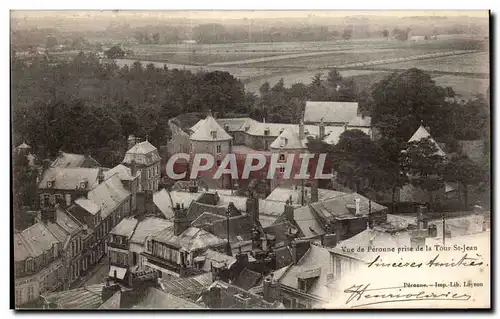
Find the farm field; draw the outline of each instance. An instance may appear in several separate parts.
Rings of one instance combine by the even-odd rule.
[[[377,67],[384,68],[392,68],[396,69],[416,67],[417,68],[428,71],[462,72],[477,73],[482,73],[489,74],[489,52],[479,52],[481,53],[476,53],[453,56],[449,56],[425,60],[423,60],[395,63],[380,65]]]
[[[486,95],[487,89],[490,84],[489,79],[486,79],[467,77],[448,75],[444,75],[433,78],[437,85],[444,87],[452,87],[456,94],[460,95],[467,98],[472,98],[477,94],[481,94]]]

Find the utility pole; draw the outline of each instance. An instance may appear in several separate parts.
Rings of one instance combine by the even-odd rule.
[[[445,222],[445,216],[443,212],[442,217],[442,225],[443,241],[443,246],[445,246],[445,240],[446,234],[445,229],[446,231]]]
[[[232,254],[230,242],[230,223],[229,225],[230,219],[229,221],[231,214],[231,210],[230,212],[229,206],[226,212],[227,222],[227,240],[226,253],[228,256],[232,256]]]

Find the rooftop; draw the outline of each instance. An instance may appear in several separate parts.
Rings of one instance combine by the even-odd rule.
[[[172,294],[165,292],[153,287],[148,287],[141,301],[140,301],[132,308],[139,309],[191,309],[204,308],[188,300],[180,298]]]
[[[159,156],[157,148],[147,141],[144,141],[136,144],[126,152],[125,156],[122,162],[130,165],[134,159],[137,165],[143,165],[148,166],[161,160],[160,156]]]
[[[363,118],[358,116],[358,102],[341,102],[331,101],[327,102],[307,101],[305,106],[304,119],[304,123],[319,123],[322,121],[326,123],[348,123],[352,125],[355,124],[365,126],[370,126],[371,119],[368,117]]]
[[[163,291],[170,294],[183,298],[187,298],[191,295],[197,295],[201,294],[202,290],[209,286],[212,282],[212,272],[208,272],[203,274],[191,277],[183,278],[172,280],[161,280],[160,285]]]
[[[132,180],[141,175],[140,170],[137,170],[136,175],[134,178],[131,173],[131,168],[127,167],[122,164],[118,164],[118,165],[111,169],[105,172],[104,171],[104,175],[105,179],[109,179],[113,175],[117,174],[121,180]]]
[[[61,190],[73,190],[77,189],[89,191],[96,187],[98,184],[98,180],[99,168],[70,168],[52,167],[45,170],[39,183],[38,184],[38,189],[45,189],[49,188]],[[50,188],[48,182],[52,182],[52,186]],[[82,189],[82,182],[86,183]]]
[[[66,153],[61,151],[56,159],[52,162],[51,167],[70,168],[77,168],[88,167],[86,168],[94,167],[98,167],[101,165],[89,155]]]
[[[333,218],[338,219],[345,219],[356,218],[354,207],[356,198],[360,199],[359,209],[361,216],[368,216],[370,207],[370,199],[356,193],[350,193],[320,202],[310,204],[315,213],[324,218],[329,219]],[[378,212],[387,208],[371,200],[371,212]]]
[[[173,218],[173,207],[178,203],[186,208],[190,206],[192,201],[196,200],[200,195],[200,193],[193,193],[181,191],[171,191],[169,192],[165,189],[163,189],[153,194],[153,201],[154,203],[167,219]]]
[[[198,141],[225,141],[232,140],[232,138],[217,122],[212,116],[207,116],[205,119],[201,120],[191,128],[193,132],[190,136],[191,140]]]
[[[301,139],[298,132],[296,132],[289,128],[283,129],[283,131],[270,146],[271,149],[296,150],[299,149],[307,149],[307,140],[305,137]]]
[[[55,303],[59,309],[95,309],[102,305],[103,301],[101,295],[104,284],[98,284],[85,287],[62,291],[58,292],[50,293],[44,296],[46,301],[50,303]]]
[[[223,245],[227,241],[216,236],[206,231],[196,227],[190,227],[178,236],[174,235],[174,227],[170,227],[153,235],[151,238],[156,241],[169,244],[179,248],[183,248],[189,251],[199,249]]]
[[[126,189],[124,187],[120,179],[117,175],[113,175],[112,177],[104,181],[97,186],[91,191],[87,195],[88,199],[92,201],[101,208],[101,216],[104,220],[117,206],[121,204],[130,196],[130,192]]]
[[[121,220],[110,232],[110,234],[127,237],[127,240],[132,235],[137,224],[137,219],[128,217]]]
[[[432,137],[425,127],[422,124],[408,141],[409,143],[412,142],[417,142],[423,139],[427,138],[434,144],[437,149],[437,155],[444,156],[446,155],[439,145]]]

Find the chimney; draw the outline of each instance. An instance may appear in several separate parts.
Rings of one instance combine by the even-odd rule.
[[[50,159],[44,159],[43,162],[43,170],[45,170],[49,168],[51,166],[52,162]]]
[[[198,186],[196,180],[192,180],[190,185],[189,186],[189,192],[192,193],[198,193]]]
[[[102,168],[99,169],[98,178],[98,183],[101,184],[104,180],[104,174]]]
[[[151,190],[146,190],[144,193],[144,212],[147,214],[152,214],[156,211],[155,210],[153,195],[153,191]]]
[[[294,218],[294,208],[292,205],[291,201],[291,197],[290,195],[290,200],[287,200],[284,207],[284,211],[285,219],[289,222],[293,222]]]
[[[320,122],[319,129],[319,139],[322,140],[324,139],[325,135],[325,126],[323,120],[323,119],[322,117]]]
[[[131,172],[132,178],[135,178],[137,174],[137,165],[135,160],[133,159],[131,162]]]
[[[427,228],[427,222],[426,218],[427,214],[427,207],[423,205],[421,205],[417,207],[417,229],[421,230]]]
[[[49,204],[49,205],[44,207],[41,212],[41,219],[44,223],[51,222],[55,222],[56,218],[56,209],[55,205]]]
[[[360,206],[360,199],[361,198],[357,197],[355,199],[355,205],[356,209],[355,214],[356,216],[360,216],[361,215]]]
[[[311,188],[311,202],[317,202],[319,201],[318,186],[318,180],[314,180],[312,183]]]
[[[323,246],[329,247],[332,248],[336,246],[337,244],[337,236],[335,233],[331,233],[329,234],[325,234],[323,237]]]
[[[431,224],[430,226],[429,224],[428,231],[428,237],[433,238],[437,237],[437,226],[435,224]]]
[[[276,284],[274,282],[273,273],[269,274],[271,275],[265,277],[263,284],[263,297],[265,301],[272,303],[275,301],[274,295],[275,295]]]
[[[174,236],[178,236],[184,232],[185,230],[189,228],[190,224],[188,220],[187,219],[186,213],[187,213],[183,206],[182,209],[179,203],[177,203],[174,209]]]
[[[292,257],[292,262],[295,266],[298,261],[297,251],[297,247],[296,247],[297,245],[295,241],[292,241],[292,253],[291,251]]]
[[[299,139],[301,140],[305,138],[304,128],[304,124],[303,119],[300,120],[299,129]]]
[[[257,197],[255,197],[252,191],[246,201],[246,211],[251,217],[252,221],[254,225],[258,224],[259,218],[259,201]]]
[[[130,150],[136,143],[136,138],[135,136],[131,134],[131,136],[130,134],[127,140],[127,150]]]

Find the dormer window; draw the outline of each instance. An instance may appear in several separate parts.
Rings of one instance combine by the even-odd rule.
[[[217,131],[213,130],[211,132],[211,137],[214,139],[218,138],[217,137]]]
[[[224,129],[226,132],[229,131],[229,127],[226,123],[226,125],[224,125]]]
[[[279,132],[279,134],[283,133],[284,129],[282,127]]]
[[[270,135],[270,129],[268,128],[267,127],[264,131],[264,135],[266,136]]]
[[[80,183],[80,187],[81,189],[85,189],[87,186],[87,182],[85,181],[81,181]]]
[[[47,188],[51,188],[54,187],[54,181],[53,180],[49,180],[48,182],[47,180]]]
[[[245,126],[245,131],[248,131],[250,128],[250,126]]]
[[[279,154],[279,160],[280,162],[284,162],[285,160],[285,154]]]

